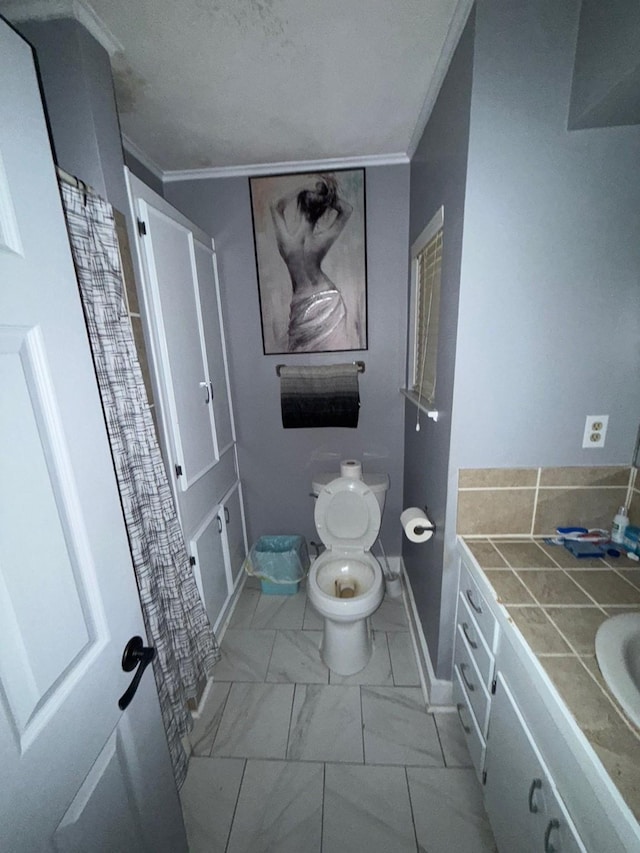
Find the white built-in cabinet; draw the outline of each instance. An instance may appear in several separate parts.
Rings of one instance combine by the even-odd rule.
[[[458,593],[453,678],[453,698],[476,772],[482,784],[485,806],[500,853],[596,853],[640,853],[640,827],[621,797],[531,650],[514,627],[506,610],[497,601],[488,581],[463,543]]]
[[[527,725],[502,672],[498,672],[496,679],[496,691],[491,710],[491,728],[485,763],[485,805],[491,820],[493,831],[500,850],[517,850],[521,853],[552,853],[587,853]]]
[[[136,245],[141,292],[141,311],[158,414],[159,438],[199,591],[215,630],[221,625],[239,581],[247,547],[241,485],[239,479],[233,417],[215,250],[212,239],[129,172],[127,176],[131,208],[138,230]]]
[[[476,771],[481,781],[484,770],[488,724],[494,680],[495,660],[494,652],[498,629],[496,620],[486,600],[464,564],[461,568],[457,612],[453,688],[454,700]]]

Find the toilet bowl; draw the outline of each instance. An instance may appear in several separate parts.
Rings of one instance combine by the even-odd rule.
[[[315,609],[325,619],[321,651],[322,659],[331,670],[340,675],[352,675],[367,666],[372,652],[372,636],[369,618],[381,604],[384,594],[384,581],[381,567],[369,550],[377,538],[381,519],[380,499],[363,480],[339,477],[322,486],[319,492],[314,514],[317,532],[327,549],[311,564],[308,579],[308,597]]]

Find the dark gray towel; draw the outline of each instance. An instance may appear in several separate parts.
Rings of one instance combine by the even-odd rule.
[[[357,428],[360,404],[358,381],[358,367],[354,364],[339,364],[316,367],[296,367],[282,366],[280,370],[282,422],[284,428],[342,427]]]

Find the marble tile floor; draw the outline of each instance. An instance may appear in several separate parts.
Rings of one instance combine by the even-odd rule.
[[[482,795],[455,713],[426,713],[403,601],[386,598],[372,619],[375,649],[369,665],[354,677],[338,677],[326,668],[318,655],[323,625],[307,600],[304,588],[294,596],[264,596],[253,580],[248,578],[222,642],[222,657],[190,737],[193,751],[181,798],[191,853],[361,853],[494,853],[495,846],[482,803]]]

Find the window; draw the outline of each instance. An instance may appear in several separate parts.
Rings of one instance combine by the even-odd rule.
[[[432,405],[435,397],[437,370],[437,356],[443,233],[444,212],[442,206],[414,243],[411,250],[412,264],[412,290],[410,324],[410,333],[411,339],[409,388],[417,397],[419,406],[422,401]]]

